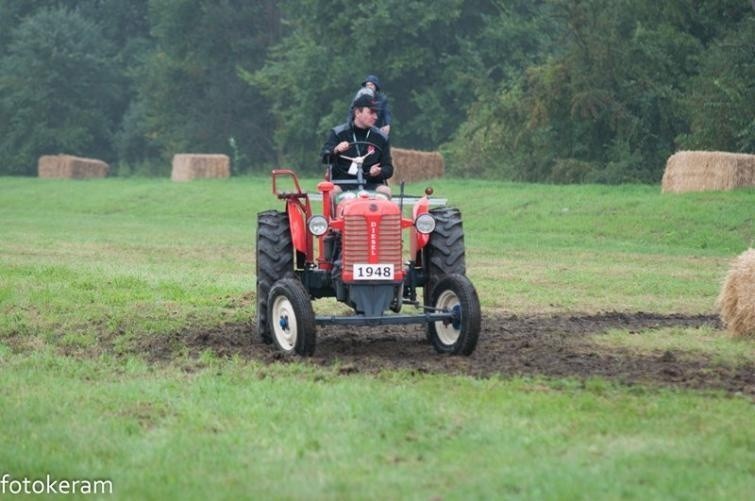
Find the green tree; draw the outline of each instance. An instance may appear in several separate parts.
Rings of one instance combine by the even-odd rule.
[[[151,0],[149,18],[155,45],[136,74],[138,97],[128,111],[120,136],[120,152],[130,160],[137,160],[140,144],[158,148],[164,159],[181,152],[228,153],[234,158],[247,158],[258,166],[272,161],[274,154],[268,104],[258,91],[242,81],[238,74],[239,65],[253,70],[263,64],[269,46],[278,39],[279,17],[275,1],[249,2],[238,0]],[[251,165],[234,165],[235,170],[247,170]]]
[[[77,13],[99,25],[103,35],[118,51],[117,59],[119,64],[127,62],[128,56],[134,56],[144,38],[149,36],[149,29],[147,13],[148,0],[78,0],[74,2],[67,0],[0,0],[0,49],[5,48],[10,41],[12,30],[27,18],[44,9],[66,8]]]
[[[63,152],[112,160],[111,138],[120,106],[114,106],[120,99],[119,79],[112,61],[114,51],[97,25],[76,12],[61,8],[49,9],[45,8],[26,18],[12,32],[6,53],[0,60],[0,150],[5,172],[17,174],[32,174],[35,170],[36,160],[39,155]]]
[[[59,0],[0,0],[0,48],[4,52],[11,40],[13,30],[27,17],[44,8],[51,8],[59,6]]]
[[[77,0],[0,0],[0,172],[32,173],[37,155],[64,151],[133,163],[160,159],[162,166],[176,152],[223,152],[232,156],[237,171],[284,163],[319,171],[317,154],[328,129],[345,120],[349,101],[365,74],[377,73],[384,82],[395,117],[390,140],[399,147],[445,150],[449,171],[462,175],[554,182],[653,182],[659,180],[666,158],[679,147],[750,152],[755,148],[754,60],[755,16],[750,3],[737,0],[469,0],[350,2],[343,0]]]
[[[275,144],[281,157],[301,168],[318,168],[317,155],[328,129],[345,120],[350,99],[366,74],[375,73],[382,79],[392,107],[394,119],[391,137],[392,144],[417,148],[433,148],[449,138],[465,114],[466,107],[476,98],[474,82],[487,81],[483,58],[476,53],[475,42],[484,27],[485,16],[496,14],[498,2],[490,0],[443,0],[431,3],[414,0],[386,0],[379,2],[358,2],[323,0],[292,0],[282,3],[285,37],[271,51],[266,66],[258,72],[245,72],[245,78],[269,98],[275,119]]]
[[[500,175],[514,179],[566,182],[654,182],[660,179],[666,159],[677,147],[676,138],[697,136],[679,136],[687,131],[690,95],[704,100],[713,72],[722,70],[713,67],[698,77],[700,59],[707,46],[713,46],[744,17],[753,16],[749,5],[731,0],[704,2],[678,0],[659,4],[648,0],[551,0],[549,13],[559,24],[557,49],[551,51],[547,61],[529,66],[523,75],[503,81],[491,98],[477,102],[452,143],[446,147],[452,158],[452,169],[466,171],[482,165],[503,164]],[[739,58],[730,56],[727,61],[739,61],[739,65],[727,73],[726,84],[732,95],[720,112],[742,103],[753,79],[736,80],[735,75],[746,76],[746,62],[752,60],[750,35],[750,52],[735,50]],[[746,114],[734,127],[737,137],[744,137],[752,116]],[[701,146],[712,148],[712,141],[700,141]],[[749,36],[738,34],[740,42]]]
[[[704,149],[750,153],[755,152],[755,15],[745,16],[736,27],[719,40],[714,41],[701,58],[700,73],[690,81],[684,100],[684,113],[689,122],[690,132],[679,137],[680,147],[687,149]]]

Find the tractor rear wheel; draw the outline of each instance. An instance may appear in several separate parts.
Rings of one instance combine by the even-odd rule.
[[[481,310],[478,296],[473,285],[464,275],[452,274],[444,277],[435,285],[431,299],[431,305],[439,311],[447,311],[455,313],[452,321],[436,321],[428,324],[428,335],[433,346],[437,352],[452,355],[469,355],[475,350],[481,327]]]
[[[458,208],[443,207],[429,210],[436,222],[436,228],[430,236],[428,243],[424,249],[423,261],[427,278],[427,282],[425,286],[425,293],[426,305],[432,294],[432,289],[443,276],[450,274],[466,275],[464,237],[461,214]]]
[[[256,249],[256,301],[257,305],[256,318],[256,324],[257,332],[265,343],[271,344],[273,340],[268,319],[268,296],[273,285],[277,281],[288,276],[292,276],[294,268],[293,257],[293,246],[288,217],[286,213],[273,210],[258,213],[257,218]]]
[[[428,243],[423,250],[422,261],[426,278],[423,295],[425,305],[430,306],[434,288],[441,278],[449,274],[465,275],[466,271],[465,260],[465,250],[464,237],[461,213],[458,208],[443,207],[431,209],[430,213],[436,221],[436,228],[430,236]]]
[[[286,354],[297,354],[301,356],[310,356],[314,353],[316,341],[316,329],[315,316],[308,292],[297,278],[285,278],[276,282],[271,289],[268,298],[268,319],[271,334],[276,346]]]

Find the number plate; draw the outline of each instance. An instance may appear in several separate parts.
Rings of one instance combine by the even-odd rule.
[[[353,276],[354,280],[394,280],[394,264],[361,264],[353,264]]]

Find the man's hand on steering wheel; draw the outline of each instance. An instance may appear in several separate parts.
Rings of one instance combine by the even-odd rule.
[[[353,146],[359,146],[364,145],[369,146],[375,148],[378,152],[382,153],[383,148],[374,143],[370,141],[358,141],[352,142],[346,141],[342,141],[333,148],[332,153],[336,155],[340,155],[347,151]]]
[[[350,146],[351,142],[350,144],[348,141],[342,141],[334,147],[333,152],[333,153],[338,154],[342,153],[348,150]]]

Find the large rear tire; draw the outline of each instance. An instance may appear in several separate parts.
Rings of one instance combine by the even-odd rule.
[[[431,299],[437,283],[445,276],[451,274],[466,275],[464,234],[461,214],[458,208],[442,207],[431,209],[430,213],[436,221],[436,228],[430,236],[428,243],[422,251],[422,261],[426,278],[423,293],[425,306],[431,306]],[[431,340],[428,331],[428,340]]]
[[[272,287],[276,281],[292,275],[294,270],[293,253],[293,246],[288,217],[286,213],[273,210],[258,213],[257,218],[256,249],[256,330],[264,342],[270,344],[273,340],[268,320],[268,296]]]
[[[436,221],[436,228],[430,236],[428,243],[424,249],[423,261],[427,278],[425,286],[425,304],[429,304],[429,300],[432,296],[432,290],[442,277],[451,274],[466,275],[464,235],[461,214],[458,208],[443,207],[431,209],[430,213]]]
[[[472,283],[464,275],[452,274],[444,277],[436,284],[431,297],[431,306],[440,311],[448,311],[456,313],[453,321],[439,321],[428,324],[428,336],[436,352],[453,355],[469,355],[475,350],[478,340],[481,327],[481,310],[478,296]]]
[[[294,278],[285,278],[276,282],[271,289],[268,298],[268,321],[270,325],[270,332],[275,345],[284,353],[288,355],[295,354],[302,356],[312,356],[315,350],[316,340],[316,329],[315,316],[308,293],[300,281]]]

